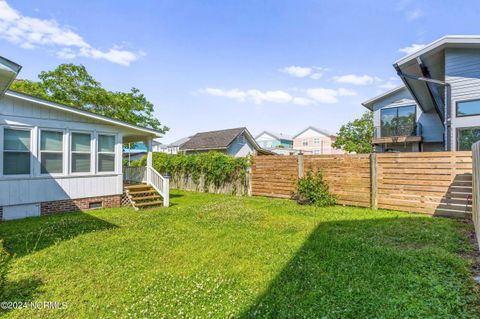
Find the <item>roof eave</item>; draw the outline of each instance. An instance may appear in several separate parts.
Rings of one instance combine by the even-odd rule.
[[[11,90],[6,90],[5,95],[36,103],[63,111],[68,112],[102,121],[110,124],[128,128],[134,130],[138,131],[152,135],[156,137],[163,137],[163,132],[147,128],[142,127],[132,124],[110,118],[101,115],[86,111],[82,110],[66,105],[54,102],[39,98],[23,93],[18,92]]]

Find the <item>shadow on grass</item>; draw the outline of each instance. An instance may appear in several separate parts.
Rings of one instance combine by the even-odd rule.
[[[34,252],[47,248],[60,242],[71,239],[83,234],[117,228],[118,226],[83,212],[76,212],[74,213],[66,213],[53,216],[30,218],[0,223],[0,239],[4,240],[4,246],[9,252],[17,257],[21,257]]]
[[[0,295],[0,302],[14,302],[18,303],[23,302],[31,302],[39,291],[42,284],[41,280],[36,278],[30,278],[28,279],[23,279],[15,281],[7,281],[3,291]],[[9,307],[8,303],[5,307],[0,307],[0,316],[14,309]]]
[[[300,249],[272,282],[265,292],[239,318],[423,318],[478,317],[478,297],[471,279],[468,263],[456,254],[461,246],[458,227],[466,227],[461,225],[451,225],[457,221],[439,218],[413,217],[341,221],[322,223],[311,234]]]

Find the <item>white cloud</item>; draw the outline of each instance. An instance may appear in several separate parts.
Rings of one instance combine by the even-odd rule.
[[[102,59],[113,63],[128,66],[146,53],[140,51],[136,52],[124,50],[116,46],[105,51],[93,47],[69,27],[60,25],[56,20],[48,20],[25,16],[15,10],[4,0],[0,0],[0,37],[25,49],[31,49],[41,47],[46,47],[55,48],[57,57],[65,59],[71,59],[80,56],[96,59]]]
[[[218,88],[206,88],[198,90],[199,93],[220,97],[224,97],[242,102],[248,98],[256,104],[261,104],[265,102],[276,103],[287,103],[291,102],[294,98],[290,94],[286,92],[281,90],[269,91],[262,91],[255,89],[245,91],[237,89],[225,90]]]
[[[308,67],[292,66],[291,66],[281,69],[281,71],[295,77],[299,77],[301,78],[306,77],[312,74],[313,70],[312,68]]]
[[[333,77],[333,80],[339,83],[343,83],[357,85],[365,85],[372,84],[376,82],[380,81],[380,79],[376,77],[374,77],[367,75],[363,75],[361,76],[353,74],[349,74],[347,75],[337,76]]]
[[[406,12],[406,16],[407,20],[412,21],[417,19],[423,16],[424,16],[424,14],[422,10],[418,8],[416,8],[412,10]]]
[[[319,67],[309,67],[293,66],[289,66],[279,70],[292,76],[302,78],[309,77],[312,79],[318,80],[319,79],[323,76],[323,72],[327,70],[327,69]]]
[[[420,50],[426,46],[426,44],[412,44],[411,46],[403,47],[405,48],[401,48],[397,51],[407,54],[405,55],[409,55],[415,52]]]
[[[346,96],[353,96],[357,94],[355,91],[344,88],[333,89],[321,88],[313,88],[305,90],[296,90],[295,92],[299,94],[302,93],[307,96],[294,96],[287,92],[282,90],[263,91],[256,89],[245,90],[235,89],[226,90],[218,88],[204,88],[197,91],[199,93],[212,96],[228,98],[240,102],[250,101],[256,104],[271,103],[284,104],[291,103],[304,106],[319,103],[333,104],[339,102],[339,97]]]
[[[310,99],[303,97],[294,97],[292,101],[293,103],[297,105],[301,105],[303,106],[312,104],[315,102]]]
[[[242,101],[247,97],[247,93],[238,89],[227,90],[223,90],[218,88],[205,88],[207,89],[202,89],[198,91],[201,93],[206,94],[214,96],[224,97],[232,99],[234,99]]]
[[[330,104],[334,104],[339,102],[338,97],[343,96],[348,96],[357,95],[354,91],[342,88],[337,89],[317,88],[306,89],[307,96],[316,101],[321,103]]]
[[[248,90],[247,93],[253,100],[255,104],[262,104],[263,102],[282,103],[289,103],[293,98],[290,94],[284,91],[279,90],[262,92],[254,89],[255,90]]]

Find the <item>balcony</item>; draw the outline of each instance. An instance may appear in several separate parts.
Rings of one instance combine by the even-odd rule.
[[[374,127],[374,133],[373,144],[395,143],[418,142],[422,141],[422,127],[420,123],[414,123],[414,124],[387,126],[388,125]]]

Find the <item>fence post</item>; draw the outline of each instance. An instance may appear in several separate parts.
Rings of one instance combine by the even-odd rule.
[[[377,184],[377,154],[373,152],[370,156],[371,172],[371,208],[377,211],[378,207]]]
[[[298,177],[301,178],[304,176],[304,155],[301,153],[299,153],[298,157],[297,155],[298,171]]]

